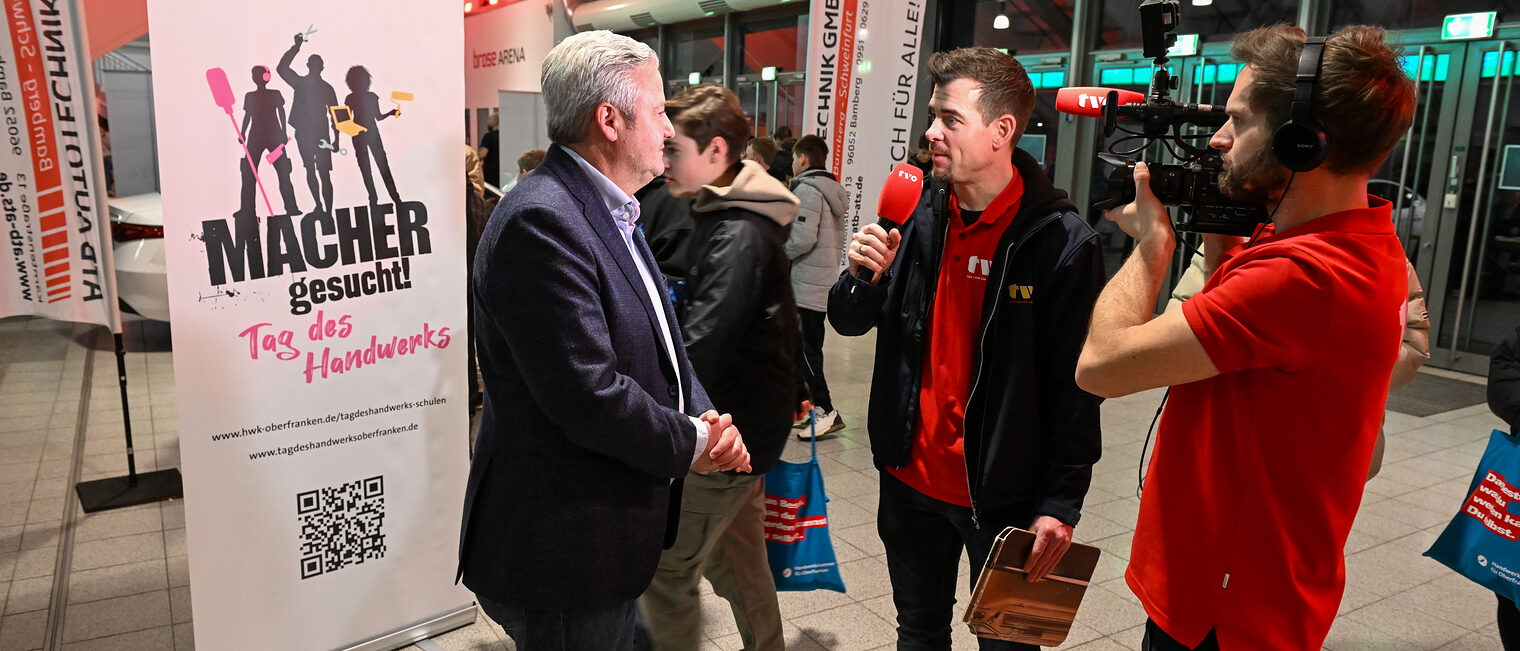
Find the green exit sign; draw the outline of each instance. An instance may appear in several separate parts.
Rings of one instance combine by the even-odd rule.
[[[776,77],[777,68],[774,66],[770,66],[762,68],[762,81],[774,81]]]
[[[1175,45],[1168,49],[1167,56],[1174,57],[1188,57],[1197,55],[1198,51],[1199,38],[1199,34],[1178,34]]]
[[[688,77],[688,83],[693,86],[701,84],[701,73],[697,72],[691,72]]]
[[[1449,15],[1444,18],[1441,37],[1444,40],[1489,38],[1493,36],[1496,19],[1496,12],[1473,13]]]

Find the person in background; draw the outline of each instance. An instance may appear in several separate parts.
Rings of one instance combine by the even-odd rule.
[[[929,140],[926,136],[920,136],[915,150],[908,162],[921,170],[925,179],[931,174],[933,166]]]
[[[1520,432],[1520,323],[1500,344],[1491,355],[1487,389],[1488,404],[1493,413],[1503,420],[1512,436]],[[1497,624],[1504,651],[1520,651],[1520,613],[1514,602],[1502,596],[1498,596]]]
[[[484,177],[486,182],[493,186],[501,187],[502,181],[500,177],[499,113],[493,111],[488,122],[488,129],[481,137],[478,149],[481,157]]]
[[[517,160],[518,180],[521,181],[522,176],[532,171],[541,164],[545,156],[545,150],[539,149],[532,149],[522,154]]]
[[[753,473],[689,473],[685,480],[678,532],[673,545],[662,554],[655,577],[638,602],[655,651],[686,651],[702,646],[700,579],[706,575],[716,594],[729,602],[745,649],[781,651],[785,647],[777,597],[765,546],[764,474],[778,463],[790,430],[798,321],[784,249],[788,226],[798,211],[798,200],[757,163],[740,158],[749,129],[736,95],[721,86],[701,84],[666,101],[666,111],[676,131],[665,147],[667,187],[674,196],[695,198],[691,208],[695,226],[690,242],[686,298],[678,312],[686,349],[698,379],[707,390],[715,408],[733,414],[733,425],[742,429],[752,456]]]
[[[775,170],[771,168],[778,151],[775,141],[768,137],[760,137],[751,139],[745,150],[744,160],[754,161],[763,167],[768,169],[772,175],[782,182],[786,181],[785,177],[776,175]]]
[[[480,158],[472,147],[465,145],[465,158],[466,174],[471,188],[476,195],[485,196],[484,178]],[[473,256],[473,249],[468,253]]]
[[[1430,323],[1422,285],[1412,264],[1405,260],[1409,295],[1403,312],[1404,320],[1404,331],[1397,360],[1394,366],[1390,382],[1390,392],[1413,382],[1417,372],[1430,357],[1428,335]],[[1386,434],[1380,426],[1366,480],[1371,481],[1381,469],[1386,443]]]
[[[691,213],[692,197],[676,197],[670,193],[666,176],[661,175],[634,194],[643,207],[641,227],[659,269],[664,276],[668,287],[674,291],[672,301],[677,303],[684,292],[684,281],[687,270],[687,252],[694,223]]]
[[[485,199],[479,159],[472,148],[465,144],[466,191],[465,195],[466,219],[466,253],[467,271],[473,269],[476,250],[492,208]],[[469,395],[469,407],[472,412],[483,407],[483,393],[480,385],[475,344],[473,284],[466,282],[468,315],[467,328],[467,384]]]
[[[665,113],[658,58],[648,46],[606,30],[581,32],[561,41],[545,56],[540,77],[552,145],[541,165],[499,201],[481,239],[472,278],[476,293],[477,343],[487,391],[464,501],[458,574],[486,614],[502,626],[520,651],[629,650],[634,646],[636,599],[650,583],[663,545],[674,541],[682,481],[689,471],[749,470],[750,456],[730,414],[717,414],[688,360],[675,317],[638,228],[639,203],[629,196],[664,170],[663,144],[675,135]]]
[[[797,218],[792,224],[785,247],[786,255],[791,261],[791,280],[800,318],[803,348],[799,360],[799,376],[813,405],[811,411],[794,423],[802,440],[835,432],[845,428],[844,418],[834,408],[824,372],[823,344],[829,290],[840,274],[841,254],[847,233],[844,217],[848,207],[847,193],[834,175],[827,171],[828,147],[822,138],[809,134],[799,140],[793,150],[793,176],[790,187],[801,203]]]
[[[796,142],[790,127],[781,125],[771,136],[776,144],[777,151],[769,165],[770,174],[786,183],[792,175],[792,149]]]

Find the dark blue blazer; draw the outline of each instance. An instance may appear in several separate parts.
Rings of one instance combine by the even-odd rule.
[[[485,387],[485,405],[464,504],[459,571],[466,586],[480,595],[504,604],[544,608],[585,607],[635,599],[652,580],[670,517],[671,479],[686,476],[694,454],[696,431],[689,417],[712,408],[685,354],[676,317],[664,293],[654,305],[602,196],[568,153],[554,145],[541,164],[498,203],[481,239],[473,270],[476,341]],[[677,410],[676,378],[657,322],[656,308],[666,313],[687,402],[685,414]],[[655,261],[638,238],[645,265],[663,287]]]

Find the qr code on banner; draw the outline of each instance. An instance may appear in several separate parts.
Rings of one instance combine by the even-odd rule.
[[[383,558],[386,548],[382,528],[385,512],[383,475],[301,493],[297,497],[297,513],[300,524],[300,571],[303,580],[372,560]]]

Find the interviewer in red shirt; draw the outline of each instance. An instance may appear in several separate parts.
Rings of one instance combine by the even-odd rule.
[[[1245,64],[1227,104],[1228,121],[1209,143],[1225,157],[1220,189],[1235,198],[1263,200],[1272,214],[1273,233],[1246,243],[1212,240],[1207,245],[1209,281],[1193,299],[1155,318],[1151,313],[1175,247],[1166,210],[1148,190],[1149,170],[1136,166],[1137,201],[1107,215],[1136,240],[1134,251],[1100,296],[1076,373],[1079,386],[1108,398],[1171,385],[1141,503],[1126,579],[1150,617],[1143,649],[1318,649],[1332,626],[1345,583],[1344,546],[1358,508],[1403,328],[1400,311],[1406,297],[1405,262],[1387,201],[1367,196],[1367,182],[1409,126],[1416,100],[1412,84],[1379,27],[1346,27],[1328,38],[1308,109],[1327,135],[1328,157],[1312,170],[1292,173],[1276,157],[1271,146],[1275,129],[1289,119],[1305,34],[1296,27],[1279,26],[1243,33],[1232,45],[1231,56]]]
[[[1043,580],[1069,548],[1101,449],[1099,399],[1075,386],[1074,373],[1087,322],[1104,276],[1098,236],[1030,155],[1016,146],[1034,110],[1035,91],[1025,70],[1013,57],[988,47],[936,52],[927,65],[934,92],[928,104],[933,118],[928,131],[933,169],[912,217],[898,229],[869,224],[849,242],[848,267],[832,287],[826,313],[840,335],[857,336],[877,330],[867,427],[881,486],[877,525],[885,551],[896,613],[899,650],[950,651],[958,566],[963,553],[979,573],[998,534],[1011,525],[1037,534],[1025,569],[1029,580]],[[982,638],[980,649],[1034,649],[1038,647]],[[855,276],[859,269],[870,270],[870,282]]]

